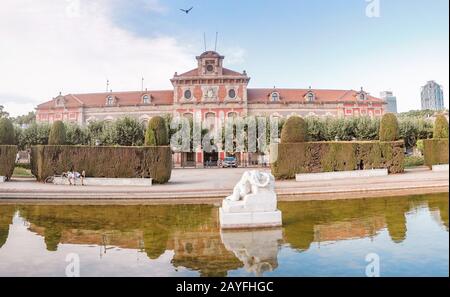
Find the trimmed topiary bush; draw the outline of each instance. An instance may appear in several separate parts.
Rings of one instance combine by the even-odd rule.
[[[64,123],[61,121],[55,121],[52,126],[50,131],[48,143],[50,145],[62,145],[66,144],[66,129]]]
[[[85,171],[87,177],[128,178],[152,178],[154,183],[165,183],[169,181],[171,175],[172,165],[172,154],[169,146],[133,147],[102,147],[80,146],[33,146],[31,154],[31,167],[33,175],[40,181],[44,181],[48,176],[59,175],[72,169],[80,172]]]
[[[449,139],[427,139],[423,140],[425,165],[430,168],[434,165],[449,164]]]
[[[394,142],[362,141],[358,142],[352,141],[344,141],[340,142],[308,142],[292,144],[288,143],[275,144],[271,146],[271,158],[275,158],[271,164],[272,174],[278,179],[293,179],[297,173],[312,173],[342,171],[348,171],[362,169],[376,169],[387,168],[390,173],[400,173],[404,171],[404,141],[398,141]]]
[[[436,118],[434,125],[433,136],[433,138],[438,139],[442,139],[449,138],[449,125],[447,120],[445,116],[443,115],[438,115]]]
[[[14,145],[15,143],[15,136],[14,127],[11,121],[7,118],[0,118],[0,145]]]
[[[148,146],[164,146],[169,144],[168,133],[166,124],[165,119],[159,116],[157,116],[150,119],[147,130],[145,136],[145,145]]]
[[[434,124],[433,139],[427,139],[423,140],[423,153],[425,161],[425,165],[430,168],[434,165],[449,164],[449,136],[448,132],[449,128],[447,119],[442,115],[438,115]]]
[[[307,131],[307,124],[302,117],[295,116],[291,116],[286,122],[283,127],[281,133],[281,143],[300,143],[306,141]]]
[[[12,145],[0,145],[0,176],[5,176],[7,180],[9,180],[13,174],[14,169],[15,167],[15,163],[16,157],[18,150],[16,146]]]
[[[399,126],[397,118],[393,113],[386,113],[382,118],[380,123],[379,140],[382,141],[397,141],[399,138]]]

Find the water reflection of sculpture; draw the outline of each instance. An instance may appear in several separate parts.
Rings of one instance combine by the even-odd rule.
[[[256,276],[262,276],[264,272],[269,272],[275,270],[278,266],[277,258],[278,254],[279,246],[282,241],[282,228],[275,228],[273,229],[257,229],[233,231],[221,231],[221,235],[222,241],[226,249],[233,252],[236,257],[244,264],[244,269],[248,272],[252,273]]]

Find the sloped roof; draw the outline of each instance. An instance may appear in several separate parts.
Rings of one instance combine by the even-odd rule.
[[[160,105],[171,105],[173,102],[173,90],[164,90],[162,91],[141,91],[119,92],[90,93],[84,94],[70,94],[63,96],[66,101],[65,103],[65,107],[79,107],[83,106],[88,107],[100,107],[105,106],[107,96],[112,96],[116,99],[116,104],[122,106],[132,106],[142,104],[142,97],[147,93],[151,98],[151,104]],[[38,104],[38,109],[54,108],[56,103],[52,100],[39,105]]]
[[[215,51],[207,51],[203,53],[197,58],[222,58],[224,57],[220,55],[220,54]]]
[[[198,69],[199,68],[194,68],[196,69],[193,69],[184,73],[178,75],[175,77],[192,77],[199,76]],[[226,68],[222,68],[223,77],[224,76],[244,76],[244,74]]]
[[[274,92],[278,92],[280,96],[280,100],[286,102],[297,102],[299,103],[306,102],[305,97],[310,90],[315,96],[315,102],[353,102],[358,101],[358,95],[360,92],[353,90],[339,90],[317,89],[285,89],[269,88],[267,89],[248,89],[248,103],[268,102],[270,98],[270,95]],[[365,102],[378,103],[383,103],[384,101],[368,94]]]

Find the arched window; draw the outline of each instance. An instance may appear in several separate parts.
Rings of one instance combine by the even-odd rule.
[[[237,118],[238,114],[235,112],[229,112],[227,115],[228,118]]]
[[[114,104],[114,100],[113,96],[108,96],[106,102],[107,105],[110,106]]]
[[[272,92],[271,97],[271,101],[274,102],[280,101],[280,94],[277,92]]]
[[[147,94],[145,94],[142,98],[143,105],[144,104],[150,104],[150,96]]]
[[[216,114],[212,112],[209,112],[205,114],[205,120],[207,127],[208,130],[210,131],[214,130],[216,118]]]
[[[189,120],[193,120],[193,114],[191,113],[185,113],[184,112],[183,117],[188,119]]]
[[[307,96],[306,97],[307,101],[309,102],[313,102],[315,100],[315,96],[313,92],[308,92]]]
[[[60,97],[56,99],[56,106],[59,107],[64,107],[65,104],[64,99],[63,97]]]

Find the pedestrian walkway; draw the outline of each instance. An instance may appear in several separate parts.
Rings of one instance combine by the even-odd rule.
[[[110,203],[114,202],[127,203],[217,203],[232,192],[234,186],[247,169],[239,168],[237,169],[174,169],[169,183],[164,185],[155,185],[147,188],[127,186],[111,186],[105,187],[95,186],[75,187],[38,183],[30,179],[14,179],[10,182],[0,184],[0,202],[41,200],[58,202],[67,201]],[[307,182],[297,182],[293,180],[276,182],[276,189],[280,201],[287,200],[306,200],[360,198],[432,193],[441,192],[448,192],[449,172],[433,172],[424,167],[406,170],[405,174],[390,175],[386,177],[356,178],[345,180],[334,180]]]

